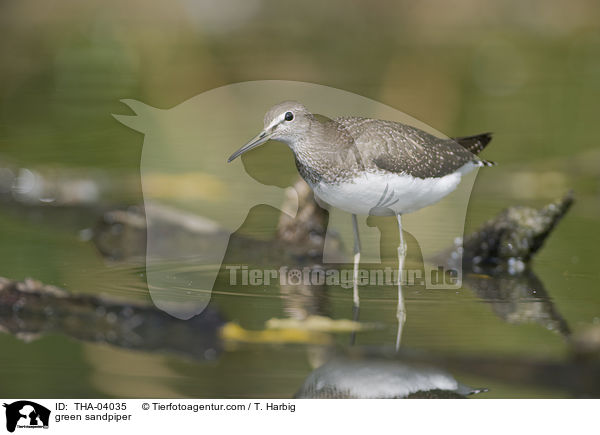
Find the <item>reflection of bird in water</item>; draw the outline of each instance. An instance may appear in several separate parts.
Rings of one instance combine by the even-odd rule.
[[[299,398],[360,398],[364,399],[375,398],[463,398],[469,395],[487,391],[486,389],[474,389],[460,383],[450,374],[434,367],[395,360],[375,359],[354,359],[342,357],[335,357],[311,373],[306,379],[294,397]]]
[[[492,136],[486,134],[453,140],[439,138],[414,127],[396,122],[357,117],[343,117],[323,122],[299,102],[287,101],[276,105],[267,112],[264,119],[264,130],[248,143],[230,156],[229,162],[246,152],[272,139],[287,144],[292,150],[299,173],[321,199],[329,204],[352,214],[354,237],[354,289],[353,298],[355,307],[359,306],[358,285],[358,269],[361,251],[357,220],[357,215],[382,214],[397,216],[400,238],[400,244],[398,248],[399,274],[401,278],[406,249],[402,234],[401,216],[428,206],[437,202],[456,189],[463,175],[478,167],[491,165],[477,156],[490,141]],[[397,315],[399,323],[397,343],[398,348],[402,325],[406,318],[400,278],[398,283],[398,304]]]

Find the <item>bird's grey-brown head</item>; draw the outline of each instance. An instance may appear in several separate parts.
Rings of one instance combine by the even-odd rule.
[[[284,101],[270,108],[265,115],[264,120],[264,130],[229,157],[228,162],[230,162],[242,154],[270,140],[276,140],[285,143],[293,150],[295,144],[303,138],[310,127],[313,117],[306,107],[300,103],[295,101]]]

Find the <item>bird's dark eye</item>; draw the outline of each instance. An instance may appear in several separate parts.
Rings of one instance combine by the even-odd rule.
[[[289,111],[285,113],[284,118],[287,121],[292,121],[294,117],[293,113]]]

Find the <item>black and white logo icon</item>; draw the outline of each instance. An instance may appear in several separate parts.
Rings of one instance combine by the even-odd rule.
[[[34,402],[25,400],[21,400],[8,404],[4,404],[6,416],[6,429],[10,432],[14,432],[16,428],[48,428],[50,415],[51,411],[45,407]]]

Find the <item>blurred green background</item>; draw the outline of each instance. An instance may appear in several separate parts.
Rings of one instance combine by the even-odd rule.
[[[354,92],[391,105],[450,135],[489,130],[496,132],[499,145],[490,148],[488,158],[515,161],[550,154],[565,156],[597,146],[594,131],[600,97],[600,5],[593,0],[557,1],[421,1],[372,2],[344,1],[314,2],[185,0],[169,2],[2,1],[0,8],[3,36],[0,46],[2,61],[0,92],[2,107],[0,138],[3,151],[28,161],[137,167],[140,141],[109,116],[123,110],[118,99],[133,98],[166,109],[211,88],[240,81],[274,79],[314,82]]]
[[[265,0],[90,1],[58,0],[46,1],[0,1],[0,20],[3,36],[0,40],[0,157],[26,167],[88,168],[138,176],[143,136],[119,124],[110,113],[129,113],[118,100],[136,99],[158,108],[170,108],[202,92],[234,82],[271,79],[312,82],[350,91],[382,102],[407,113],[452,137],[490,131],[496,135],[484,157],[500,164],[477,180],[466,226],[471,229],[509,204],[538,206],[574,188],[578,202],[536,260],[535,269],[560,310],[574,328],[600,321],[599,271],[596,262],[600,255],[600,151],[598,144],[600,94],[600,2],[592,0],[484,1],[367,1],[289,2]],[[218,365],[201,367],[169,356],[131,353],[51,335],[29,344],[8,335],[0,335],[0,396],[139,396],[290,396],[310,370],[302,349],[253,349],[227,355]],[[76,231],[37,218],[22,219],[5,209],[0,212],[0,275],[17,280],[29,276],[79,292],[148,299],[137,268],[108,266],[91,245],[81,242]],[[466,291],[455,298],[445,294],[409,294],[406,346],[452,352],[562,356],[566,350],[560,337],[535,325],[509,326]],[[219,298],[224,310],[235,320],[259,323],[271,317],[283,317],[275,289],[272,299]],[[563,392],[495,385],[488,397],[565,397]],[[364,311],[364,320],[386,317],[393,326],[394,303],[381,308],[376,303]],[[392,343],[394,332],[366,335],[365,343]],[[339,317],[348,317],[350,300],[340,293]],[[127,202],[142,202],[137,184]],[[387,289],[379,302],[394,300],[393,289]]]

